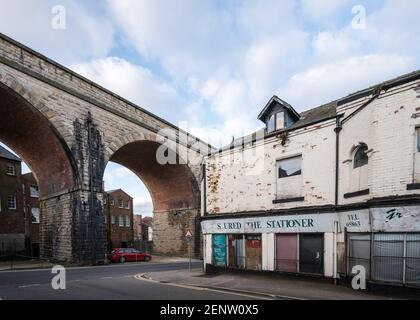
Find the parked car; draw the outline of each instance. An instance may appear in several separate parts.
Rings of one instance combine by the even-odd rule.
[[[112,251],[112,253],[108,255],[108,259],[113,262],[120,262],[120,263],[136,261],[150,261],[152,257],[150,254],[141,252],[135,249],[131,248],[117,248]]]

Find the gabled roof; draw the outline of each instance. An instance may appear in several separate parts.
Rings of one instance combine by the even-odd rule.
[[[18,157],[9,151],[5,148],[0,145],[0,158],[2,158],[15,161],[21,162],[22,160]]]
[[[112,190],[105,191],[105,193],[110,194],[112,194],[117,192],[121,192],[123,193],[132,199],[134,198],[132,197],[128,194],[128,193],[121,189],[116,189]]]
[[[271,111],[271,109],[276,103],[282,106],[289,111],[291,115],[295,117],[297,119],[301,118],[300,117],[299,113],[289,104],[275,95],[268,101],[268,102],[258,116],[258,119],[264,122],[264,119],[267,114]]]

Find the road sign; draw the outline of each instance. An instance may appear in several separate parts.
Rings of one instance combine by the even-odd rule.
[[[192,237],[193,235],[191,231],[189,229],[186,234],[187,239],[188,237]]]

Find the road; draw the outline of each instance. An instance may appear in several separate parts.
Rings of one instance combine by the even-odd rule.
[[[150,272],[188,269],[188,264],[184,262],[166,263],[143,262],[139,263],[114,264],[105,266],[88,267],[66,268],[66,290],[54,290],[50,282],[54,276],[49,269],[5,272],[0,272],[0,299],[5,300],[103,300],[217,300],[247,300],[258,297],[252,297],[235,293],[181,287],[141,280],[134,277],[139,274]],[[193,267],[201,267],[201,262],[193,263]]]

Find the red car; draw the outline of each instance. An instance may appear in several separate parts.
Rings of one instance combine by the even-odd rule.
[[[150,261],[152,257],[150,254],[144,253],[132,248],[116,248],[118,249],[114,249],[110,255],[108,255],[108,259],[113,262],[121,262],[119,263],[129,262],[136,261],[134,262],[141,261]]]

